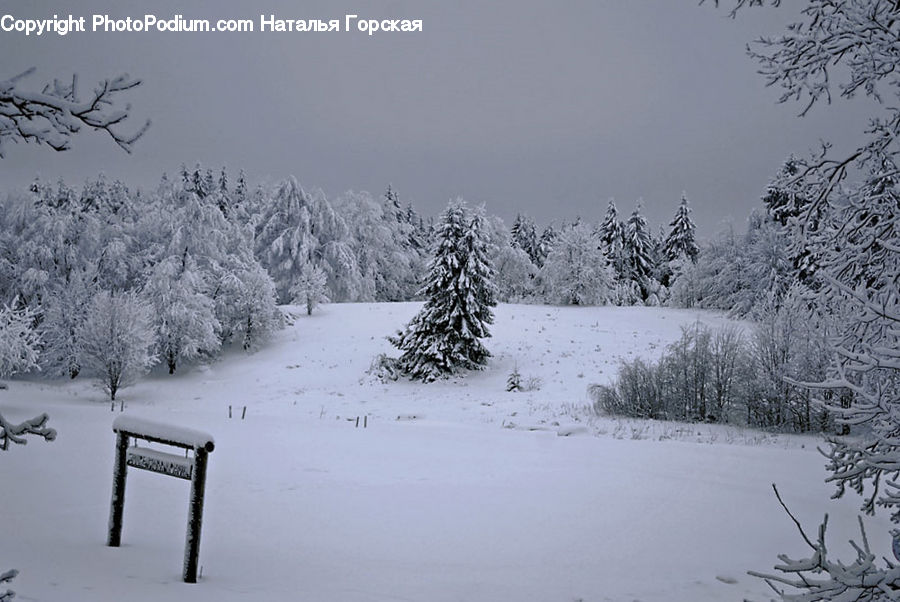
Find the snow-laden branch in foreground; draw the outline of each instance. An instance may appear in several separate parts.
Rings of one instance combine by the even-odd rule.
[[[85,126],[106,132],[120,148],[130,153],[133,144],[143,135],[150,125],[149,119],[137,130],[129,133],[123,132],[120,127],[128,118],[131,108],[129,104],[122,105],[119,100],[120,94],[140,85],[142,80],[132,78],[125,74],[99,82],[87,98],[79,97],[77,75],[73,75],[71,83],[63,83],[57,80],[44,86],[40,92],[23,91],[17,88],[20,81],[34,73],[35,69],[31,68],[20,74],[0,82],[0,158],[3,154],[6,142],[33,142],[47,145],[57,151],[64,151],[70,149],[70,138]]]
[[[56,437],[56,431],[52,428],[46,426],[49,416],[45,413],[16,425],[10,423],[0,414],[0,450],[4,451],[8,449],[9,442],[23,445],[27,443],[25,436],[30,434],[41,437],[47,441],[53,441]]]
[[[0,584],[7,583],[11,582],[18,574],[18,570],[9,570],[4,573],[0,574]],[[0,592],[0,602],[10,602],[15,596],[15,592],[8,590],[5,592]]]
[[[884,558],[884,567],[876,567],[876,557],[871,551],[862,519],[858,516],[861,539],[861,545],[852,540],[849,542],[857,554],[856,559],[849,564],[829,558],[825,540],[828,518],[827,513],[818,529],[818,535],[815,541],[811,540],[796,517],[791,513],[773,483],[775,495],[800,532],[803,539],[812,550],[812,554],[807,558],[796,560],[782,554],[778,556],[782,563],[773,567],[785,576],[750,571],[749,575],[764,579],[783,601],[812,602],[841,600],[890,601],[900,600],[900,567]]]

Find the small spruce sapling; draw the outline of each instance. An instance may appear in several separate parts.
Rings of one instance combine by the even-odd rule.
[[[517,365],[509,375],[507,379],[506,392],[518,392],[523,390],[521,380],[521,375],[518,370]]]

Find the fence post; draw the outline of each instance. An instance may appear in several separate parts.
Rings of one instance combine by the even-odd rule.
[[[128,442],[128,436],[122,432],[118,432],[117,437],[114,463],[113,486],[110,510],[108,539],[107,545],[111,547],[119,547],[121,542],[126,480],[126,458]]]
[[[208,454],[207,450],[202,447],[195,449],[195,461],[192,476],[185,550],[183,580],[187,583],[197,583],[197,578],[200,540],[205,488],[206,469]]]

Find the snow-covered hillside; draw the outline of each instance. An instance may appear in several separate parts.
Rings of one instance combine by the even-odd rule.
[[[0,568],[19,568],[14,587],[22,600],[161,600],[496,601],[711,600],[768,599],[766,584],[745,575],[747,569],[768,570],[782,551],[797,557],[808,551],[773,496],[770,483],[777,482],[788,505],[812,532],[825,511],[830,513],[831,548],[838,552],[855,533],[857,499],[832,501],[816,439],[767,437],[726,427],[651,424],[592,418],[586,411],[586,385],[613,378],[619,358],[657,357],[687,323],[724,323],[720,316],[683,310],[624,307],[557,307],[500,305],[488,345],[494,355],[486,371],[436,383],[380,382],[365,373],[376,354],[392,352],[384,337],[405,324],[420,306],[411,304],[329,304],[308,318],[298,307],[295,322],[255,355],[234,352],[211,366],[153,376],[120,392],[127,413],[212,432],[217,442],[210,459],[201,555],[202,581],[192,586],[180,582],[188,492],[185,482],[131,469],[128,479],[122,548],[105,548],[114,440],[109,402],[89,381],[13,381],[0,394],[3,415],[14,422],[48,410],[59,439],[17,446],[0,456],[0,480],[4,485],[0,516],[4,531]],[[536,391],[506,393],[506,378],[516,366],[523,377],[541,383]],[[887,523],[873,520],[872,548],[885,554]]]

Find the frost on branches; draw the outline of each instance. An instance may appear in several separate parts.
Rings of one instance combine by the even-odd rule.
[[[830,477],[839,498],[848,488],[864,496],[863,510],[873,514],[879,506],[889,511],[894,522],[900,523],[900,284],[900,194],[898,162],[900,131],[900,3],[877,0],[806,0],[800,20],[777,38],[761,38],[749,52],[759,63],[769,85],[782,88],[781,101],[800,101],[804,114],[821,101],[830,102],[834,91],[848,98],[860,93],[878,99],[886,108],[870,122],[865,144],[836,158],[828,144],[815,156],[799,160],[778,184],[804,203],[791,203],[785,216],[794,257],[806,252],[816,259],[813,300],[822,310],[843,316],[830,351],[835,359],[825,381],[809,384],[822,403],[856,431],[855,436],[835,438],[828,453]],[[844,563],[826,558],[823,523],[819,542],[807,541],[814,553],[807,559],[795,560],[784,557],[769,581],[785,600],[900,600],[900,569],[887,559],[879,568],[864,535],[854,562]],[[762,0],[738,0],[735,11],[746,5],[763,4]],[[860,183],[848,183],[849,171],[865,175]]]
[[[435,254],[429,266],[429,274],[424,289],[425,305],[405,329],[388,340],[403,352],[397,363],[398,369],[410,378],[427,382],[450,375],[462,369],[472,370],[483,368],[490,354],[479,339],[490,336],[487,326],[493,322],[492,307],[496,305],[493,267],[489,261],[484,229],[484,219],[480,211],[470,212],[462,202],[457,200],[448,205],[437,228]]]

